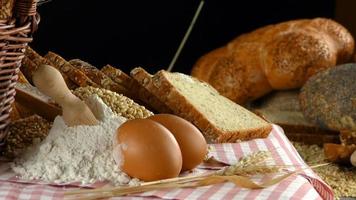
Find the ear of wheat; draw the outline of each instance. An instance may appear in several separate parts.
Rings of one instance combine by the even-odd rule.
[[[268,187],[278,183],[289,177],[298,173],[307,168],[301,168],[297,170],[286,172],[284,172],[292,167],[297,167],[299,166],[283,165],[275,165],[265,164],[269,161],[273,161],[271,153],[266,151],[260,151],[241,158],[236,164],[222,168],[222,169],[214,172],[195,175],[162,180],[142,183],[138,186],[124,186],[99,189],[84,189],[69,191],[65,193],[65,197],[71,197],[71,199],[93,199],[106,198],[126,195],[154,190],[176,188],[199,187],[227,182],[231,182],[240,187],[252,189],[260,189]],[[268,179],[261,183],[257,183],[252,180],[252,176],[258,175],[258,174],[262,175],[275,174],[273,175],[279,174],[279,176]],[[324,166],[330,164],[328,163],[313,166],[313,168]]]

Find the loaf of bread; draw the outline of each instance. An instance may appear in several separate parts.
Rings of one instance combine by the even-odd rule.
[[[323,143],[339,143],[339,132],[330,130],[324,129],[308,121],[304,116],[300,108],[299,101],[299,90],[289,90],[287,91],[275,91],[255,101],[250,104],[249,109],[258,115],[270,122],[281,126],[283,129],[286,135],[291,141],[300,142],[307,144],[312,144],[323,145]]]
[[[259,98],[273,90],[279,90],[299,88],[304,84],[307,79],[318,72],[350,60],[354,49],[354,40],[351,35],[344,27],[332,20],[321,18],[311,19],[295,20],[267,26],[246,34],[241,35],[224,46],[210,52],[199,59],[192,70],[192,75],[199,79],[207,82],[215,88],[223,95],[238,103],[242,103]]]
[[[260,138],[267,137],[273,127],[264,120],[251,112],[219,94],[216,90],[209,85],[185,74],[177,73],[172,73],[161,70],[152,76],[141,68],[136,68],[131,71],[131,76],[133,77],[149,91],[168,106],[175,114],[191,122],[201,130],[206,138],[210,142],[235,142],[241,140],[247,140],[255,138]]]
[[[337,136],[339,132],[332,131],[318,126],[308,121],[304,116],[301,110],[299,100],[299,90],[289,90],[287,91],[275,91],[257,100],[252,102],[248,108],[257,114],[261,116],[270,122],[277,124],[283,127],[284,131],[287,133],[300,133],[319,134],[328,133],[333,134]]]
[[[14,158],[18,156],[22,153],[30,146],[34,143],[43,140],[47,136],[52,125],[51,123],[41,117],[36,115],[32,115],[32,116],[17,120],[10,123],[8,127],[9,134],[6,142],[4,152],[3,150],[2,155],[10,159]]]
[[[339,131],[345,130],[356,131],[356,84],[355,80],[356,76],[356,64],[352,63],[348,64],[345,64],[334,67],[317,74],[309,79],[301,89],[300,98],[301,107],[306,118],[311,122],[319,126]]]

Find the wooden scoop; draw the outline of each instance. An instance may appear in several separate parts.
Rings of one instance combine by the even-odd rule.
[[[17,106],[20,106],[17,104],[19,104],[29,110],[36,114],[37,114],[49,121],[53,122],[56,116],[61,115],[62,112],[60,107],[57,105],[52,104],[41,99],[35,96],[19,87],[15,86],[16,92],[15,101],[16,99]]]
[[[73,94],[71,92],[68,88],[62,76],[58,70],[51,66],[47,65],[40,65],[33,74],[33,82],[38,89],[44,94],[50,97],[57,103],[62,107],[62,113],[63,119],[68,126],[87,125],[95,125],[99,123],[92,112],[86,104]]]

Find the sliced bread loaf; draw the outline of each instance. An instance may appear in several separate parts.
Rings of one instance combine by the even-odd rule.
[[[102,72],[108,76],[115,82],[124,86],[129,92],[130,93],[125,95],[131,98],[137,102],[143,105],[150,110],[160,113],[172,113],[172,112],[168,107],[149,91],[134,79],[121,70],[110,65],[105,65],[101,70]]]
[[[258,100],[251,103],[248,109],[261,116],[268,121],[279,125],[283,128],[287,135],[290,133],[307,133],[313,135],[318,135],[329,134],[338,135],[338,132],[326,129],[318,126],[308,121],[304,116],[301,110],[299,103],[299,90],[288,90],[286,91],[277,91],[273,92]]]
[[[153,76],[149,74],[142,68],[136,68],[131,71],[131,76],[134,78],[155,96],[167,105],[175,114],[188,120],[198,127],[203,133],[209,142],[235,142],[239,140],[247,140],[255,138],[267,137],[271,130],[272,126],[267,122],[258,116],[219,94],[216,90],[206,83],[200,81],[187,75],[179,73],[172,73],[162,70],[158,72]]]

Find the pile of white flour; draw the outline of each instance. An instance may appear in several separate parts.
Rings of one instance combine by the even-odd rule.
[[[102,101],[98,96],[94,95],[87,102],[94,114],[101,123],[95,126],[84,126],[68,127],[59,115],[55,120],[53,126],[49,134],[45,140],[32,146],[23,156],[19,158],[11,165],[14,172],[24,179],[38,179],[58,183],[80,182],[83,184],[89,184],[98,181],[102,181],[106,180],[115,185],[130,184],[137,184],[138,179],[132,179],[119,169],[112,156],[113,140],[116,130],[126,119],[115,115]]]

